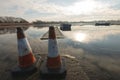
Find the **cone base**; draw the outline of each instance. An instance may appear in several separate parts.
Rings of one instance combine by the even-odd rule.
[[[66,76],[67,71],[65,66],[65,62],[63,58],[62,61],[61,68],[57,69],[48,69],[46,65],[46,61],[43,62],[40,68],[40,77],[43,79],[48,79],[50,80],[53,79],[51,80],[55,79],[59,80],[60,79],[64,79]]]
[[[14,77],[18,77],[21,76],[19,77],[24,76],[30,75],[36,72],[37,71],[37,67],[33,66],[32,66],[28,68],[24,68],[24,69],[19,67],[15,67],[11,72],[11,75]]]

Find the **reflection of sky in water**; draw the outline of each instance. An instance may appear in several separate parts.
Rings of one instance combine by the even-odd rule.
[[[64,32],[63,32],[65,36],[69,39],[67,43],[70,45],[71,45],[76,48],[82,48],[89,51],[93,51],[99,53],[119,53],[120,51],[120,27],[118,26],[105,26],[107,27],[102,26],[94,27],[96,26],[91,26],[87,25],[89,26],[76,26],[72,27],[72,31]]]
[[[77,32],[79,33],[73,34],[74,38],[74,40],[81,42],[84,42],[86,39],[86,34],[85,33],[81,33]]]
[[[30,27],[29,29],[25,31],[26,33],[27,34],[32,37],[35,38],[39,38],[45,33],[48,31],[48,28],[38,28]]]
[[[94,26],[89,25],[85,26],[72,26],[72,31],[62,31],[62,32],[66,37],[67,38],[63,40],[69,45],[73,46],[75,48],[81,48],[85,50],[91,51],[97,53],[108,53],[110,54],[115,53],[113,54],[118,53],[120,52],[120,27],[118,26]],[[34,38],[39,38],[45,33],[48,31],[48,28],[41,28],[37,29],[39,28],[30,27],[26,32],[28,35]]]
[[[105,26],[107,27],[101,26],[94,26],[86,25],[84,26],[72,26],[72,31],[61,31],[65,36],[67,38],[57,40],[60,53],[61,54],[65,56],[73,59],[77,59],[79,60],[80,58],[84,59],[88,59],[88,63],[90,61],[92,61],[99,66],[107,70],[112,72],[110,73],[117,72],[115,73],[120,73],[120,35],[120,27],[118,26]],[[3,65],[4,65],[8,62],[7,66],[9,66],[8,64],[16,61],[18,56],[17,45],[17,37],[16,33],[10,33],[5,30],[8,33],[4,34],[0,34],[0,60],[4,62],[2,63],[6,63],[1,66],[4,67]],[[40,40],[40,39],[44,33],[48,32],[48,28],[37,28],[31,27],[26,30],[25,31],[26,34],[32,48],[33,52],[34,53],[47,54],[48,44],[47,45],[48,41],[46,40],[44,41]],[[0,32],[3,33],[5,32]],[[115,80],[114,78],[113,80]]]
[[[67,46],[68,45],[73,46],[75,48],[82,48],[82,49],[98,53],[119,53],[120,51],[120,27],[115,25],[113,26],[98,26],[87,25],[83,26],[72,26],[72,31],[61,31],[65,36],[66,38],[62,40],[58,40],[61,41],[65,41]],[[39,40],[41,36],[48,31],[48,28],[37,28],[31,27],[25,31],[26,35],[32,38],[39,38]],[[5,43],[4,36],[6,34],[1,34],[0,37],[2,37],[4,38],[1,38],[2,42],[4,41]],[[10,35],[8,32],[6,35],[8,34]]]

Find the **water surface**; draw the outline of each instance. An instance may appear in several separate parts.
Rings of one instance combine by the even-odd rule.
[[[116,25],[106,26],[98,26],[87,25],[83,26],[72,26],[72,30],[70,31],[61,31],[65,37],[64,39],[57,39],[59,49],[59,53],[62,55],[69,55],[73,56],[77,59],[87,59],[91,62],[98,65],[100,67],[105,69],[115,76],[115,78],[117,74],[117,77],[120,76],[120,37],[120,26]],[[13,30],[4,30],[6,31],[1,30],[0,39],[0,51],[1,61],[0,61],[2,64],[4,60],[7,63],[0,65],[4,67],[1,68],[3,68],[8,67],[4,65],[7,64],[9,64],[10,60],[12,62],[17,62],[18,53],[17,48],[17,42],[16,29],[11,29]],[[34,54],[40,53],[41,54],[47,54],[48,52],[48,40],[40,40],[40,39],[44,33],[45,34],[48,30],[48,28],[47,27],[43,28],[40,28],[31,26],[27,29],[24,30],[27,38],[28,38]],[[11,65],[12,67],[12,64]],[[1,71],[2,73],[2,70]]]

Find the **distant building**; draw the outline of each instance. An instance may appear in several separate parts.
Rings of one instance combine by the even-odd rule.
[[[108,22],[99,22],[95,23],[95,26],[109,26],[111,24]]]
[[[61,24],[60,27],[60,29],[64,31],[71,31],[71,24],[63,23],[65,24]]]

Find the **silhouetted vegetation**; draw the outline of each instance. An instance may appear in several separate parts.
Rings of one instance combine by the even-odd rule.
[[[61,24],[66,23],[74,25],[95,25],[97,23],[110,23],[110,25],[120,25],[120,20],[105,20],[91,21],[47,21],[38,20],[31,22],[34,24],[40,24],[38,25],[47,24]]]

